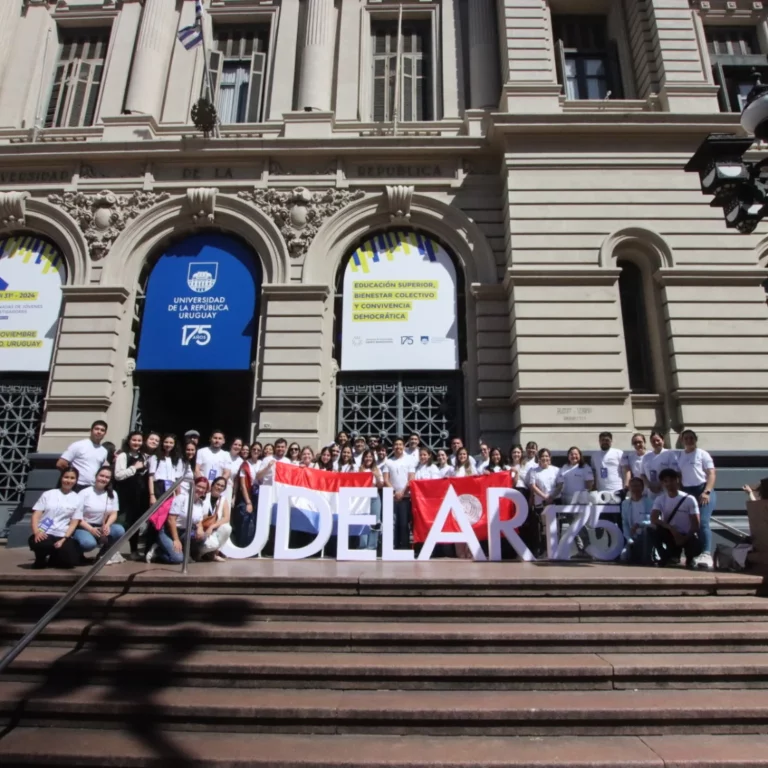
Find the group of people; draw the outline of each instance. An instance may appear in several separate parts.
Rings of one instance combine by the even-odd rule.
[[[234,438],[225,448],[226,436],[218,429],[211,433],[208,446],[199,447],[200,435],[195,429],[186,432],[181,442],[172,434],[131,432],[118,451],[104,442],[107,424],[96,420],[88,437],[69,446],[57,463],[62,474],[56,488],[44,493],[33,508],[30,548],[35,552],[35,567],[74,567],[91,551],[103,553],[160,498],[171,491],[168,514],[140,556],[138,531],[130,539],[131,556],[152,562],[177,563],[183,559],[183,536],[189,528],[194,559],[225,560],[220,550],[234,533],[236,543],[244,547],[254,529],[260,488],[273,484],[276,464],[282,462],[324,471],[370,473],[373,487],[394,489],[394,547],[410,548],[412,520],[409,487],[412,481],[508,472],[512,485],[528,496],[531,512],[521,535],[535,555],[543,554],[543,509],[550,504],[578,504],[596,490],[620,507],[618,515],[627,544],[623,559],[646,564],[673,564],[685,553],[687,567],[712,568],[710,519],[715,506],[716,471],[711,455],[697,446],[697,435],[690,429],[682,433],[683,450],[667,449],[661,432],[651,432],[649,450],[644,434],[633,435],[631,452],[614,447],[611,432],[599,434],[599,447],[588,459],[578,447],[570,448],[564,466],[553,466],[551,452],[533,442],[512,446],[508,452],[481,442],[478,455],[471,455],[461,439],[455,436],[447,449],[430,450],[417,433],[385,443],[376,437],[350,436],[344,431],[318,452],[281,438],[266,444]],[[374,499],[371,511],[378,520],[359,546],[377,549],[381,517],[381,499]]]

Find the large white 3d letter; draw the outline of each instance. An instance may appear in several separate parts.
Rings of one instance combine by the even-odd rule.
[[[506,537],[519,557],[526,562],[535,561],[535,557],[522,540],[516,530],[526,522],[529,512],[528,502],[522,494],[515,489],[501,488],[488,488],[487,493],[488,526],[489,530],[489,560],[494,561],[501,561],[501,539],[502,535]],[[504,522],[500,518],[500,502],[502,498],[512,501],[515,505],[515,514],[513,518]]]
[[[396,562],[411,561],[414,559],[414,553],[412,549],[402,550],[398,550],[394,549],[394,509],[393,502],[394,492],[392,488],[383,488],[382,503],[382,561]]]
[[[351,500],[358,498],[368,498],[372,499],[378,497],[378,489],[372,488],[340,487],[338,494],[337,550],[337,560],[352,561],[376,561],[376,551],[367,549],[349,550],[349,526],[353,519],[356,525],[375,525],[377,516],[370,514],[362,514],[350,515]]]
[[[277,491],[277,514],[274,556],[275,560],[298,560],[306,558],[319,552],[325,547],[332,533],[333,527],[333,518],[328,502],[321,494],[309,488],[280,485]],[[289,541],[291,526],[291,498],[300,498],[309,501],[318,513],[319,519],[319,527],[317,535],[313,542],[296,550],[289,548]]]
[[[221,549],[222,554],[229,558],[236,559],[243,559],[258,556],[268,541],[272,518],[272,511],[273,503],[271,486],[263,486],[259,495],[258,508],[253,514],[257,514],[257,521],[255,534],[253,540],[243,548],[236,546],[231,539]]]
[[[451,485],[443,501],[418,558],[419,562],[429,560],[437,543],[455,544],[464,542],[469,548],[475,561],[486,561],[486,557],[474,532],[455,489]],[[443,527],[451,512],[461,532],[444,532]]]

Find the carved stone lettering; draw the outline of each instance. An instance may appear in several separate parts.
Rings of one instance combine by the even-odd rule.
[[[357,175],[362,178],[426,178],[443,177],[443,171],[441,166],[436,164],[369,164],[369,165],[357,165]]]
[[[33,170],[31,171],[0,171],[0,184],[21,183],[37,183],[66,182],[70,180],[71,173],[67,170]]]

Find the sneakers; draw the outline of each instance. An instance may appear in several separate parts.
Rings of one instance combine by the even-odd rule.
[[[694,560],[693,564],[696,569],[709,570],[713,570],[714,566],[713,559],[710,553],[705,552],[700,555]]]
[[[152,563],[157,554],[159,548],[158,544],[154,544],[147,552],[145,559],[146,563]]]
[[[106,565],[117,565],[126,562],[125,558],[118,552],[114,555],[107,561]]]

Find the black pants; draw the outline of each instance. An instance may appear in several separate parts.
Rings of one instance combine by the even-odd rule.
[[[411,505],[411,500],[407,497],[399,501],[395,500],[393,505],[394,509],[394,549],[410,549],[411,545],[410,541]]]
[[[543,528],[542,515],[543,509],[530,507],[528,517],[520,530],[520,534],[523,541],[536,558],[542,557],[546,552],[546,538]]]
[[[37,543],[33,534],[29,539],[29,547],[35,554],[34,568],[42,568],[47,565],[54,568],[71,569],[78,565],[81,559],[81,550],[73,539],[66,539],[60,549],[53,546],[64,537],[50,536]]]
[[[679,561],[681,555],[684,551],[686,558],[686,564],[688,568],[693,568],[693,559],[699,556],[702,552],[702,544],[697,534],[689,535],[682,546],[676,543],[672,534],[667,528],[658,528],[653,531],[654,545],[659,555],[661,566],[673,560]]]

